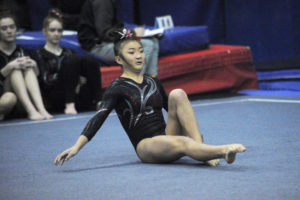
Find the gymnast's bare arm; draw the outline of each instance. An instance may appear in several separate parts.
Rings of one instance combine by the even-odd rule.
[[[71,148],[67,149],[57,156],[54,162],[55,165],[59,165],[57,164],[63,165],[64,162],[69,160],[69,159],[77,154],[84,145],[88,142],[88,138],[86,136],[82,135],[81,135],[76,142]]]

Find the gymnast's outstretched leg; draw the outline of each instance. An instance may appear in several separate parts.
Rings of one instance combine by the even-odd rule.
[[[236,153],[245,151],[247,149],[242,145],[236,144],[216,146],[203,144],[203,138],[198,126],[198,124],[192,107],[185,92],[179,88],[170,92],[169,99],[168,117],[166,131],[166,136],[159,136],[142,140],[138,145],[137,150],[139,157],[146,162],[170,162],[178,159],[184,156],[189,156],[196,160],[205,162],[209,165],[214,166],[219,164],[219,158],[224,158],[228,163],[232,163],[234,161]]]
[[[198,161],[206,161],[215,159],[224,158],[226,162],[230,164],[234,162],[236,154],[237,153],[246,151],[246,149],[243,145],[239,144],[220,145],[220,146],[209,145],[197,142],[191,138],[184,136],[174,136],[165,135],[161,136],[157,136],[150,138],[143,139],[137,146],[137,154],[142,161],[148,163],[167,163],[175,161],[184,156],[188,156]]]

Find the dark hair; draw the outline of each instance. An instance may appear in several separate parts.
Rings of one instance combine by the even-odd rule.
[[[114,42],[114,52],[117,57],[118,55],[119,57],[121,48],[130,41],[136,41],[140,42],[140,38],[139,38],[135,35],[134,31],[125,28],[121,26],[117,26],[112,28],[108,31],[107,36],[110,40]]]
[[[17,27],[18,27],[17,21],[15,16],[9,9],[5,8],[0,8],[0,20],[4,19],[5,18],[11,18],[14,22]]]
[[[52,21],[55,20],[59,21],[63,26],[63,16],[62,12],[58,9],[57,8],[53,8],[49,10],[48,14],[44,20],[43,23],[43,28],[47,28]]]

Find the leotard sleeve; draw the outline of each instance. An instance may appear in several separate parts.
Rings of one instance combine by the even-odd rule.
[[[163,99],[163,107],[167,112],[168,110],[168,94],[165,90],[163,86],[160,81],[156,78],[153,79],[156,81],[156,82],[159,89],[161,95]]]
[[[107,91],[105,92],[101,103],[100,108],[93,117],[89,120],[81,134],[87,137],[89,141],[91,140],[100,128],[112,110],[113,109],[114,109],[117,103],[118,99],[118,91],[115,86],[114,88],[111,84],[111,86],[105,90]]]

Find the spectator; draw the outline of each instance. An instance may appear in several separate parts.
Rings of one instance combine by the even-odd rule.
[[[74,52],[70,49],[61,47],[59,44],[63,34],[63,30],[62,13],[56,9],[50,9],[48,16],[44,19],[43,28],[43,33],[46,38],[46,43],[42,48],[38,50],[36,58],[41,72],[39,78],[43,97],[45,98],[46,104],[49,108],[57,110],[64,109],[64,114],[77,114],[77,107],[86,108],[93,105],[94,109],[101,99],[101,76],[97,59],[90,55],[86,55],[81,58]],[[79,83],[80,75],[84,75],[86,77],[87,83],[86,82],[89,98],[86,94],[84,99],[89,99],[88,105],[84,105],[79,98],[78,91],[76,94],[76,89]]]
[[[8,91],[16,93],[17,98],[21,103],[27,113],[30,120],[37,120],[50,119],[54,117],[46,111],[43,103],[37,78],[39,71],[35,61],[30,58],[29,53],[25,51],[22,47],[16,44],[16,35],[17,29],[15,17],[7,10],[2,10],[0,14],[0,78],[4,85],[4,91],[8,92]]]
[[[113,43],[107,35],[107,31],[111,28],[121,23],[117,20],[116,5],[115,0],[86,0],[86,1],[81,11],[81,15],[79,23],[78,32],[78,39],[80,43],[82,48],[90,52],[99,57],[108,64],[114,64],[115,56],[113,50]],[[157,38],[153,37],[153,38],[142,39],[141,41],[143,45],[146,57],[146,61],[145,66],[143,69],[143,73],[148,75],[157,76],[157,67],[159,47],[159,43]],[[143,36],[144,32],[144,28],[138,27],[134,29],[137,36]]]

